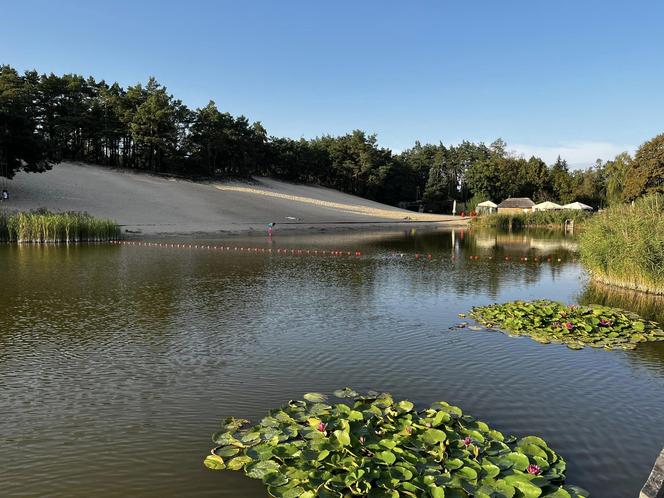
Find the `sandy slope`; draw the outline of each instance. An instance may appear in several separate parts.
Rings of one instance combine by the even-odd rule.
[[[291,184],[263,177],[252,183],[231,182],[219,183],[201,183],[79,164],[61,163],[48,172],[41,174],[19,173],[9,184],[11,199],[2,208],[25,210],[43,207],[57,211],[71,210],[88,212],[93,215],[115,219],[127,230],[147,234],[179,234],[262,231],[268,222],[276,222],[279,230],[300,228],[346,226],[352,223],[394,223],[406,220],[453,223],[455,219],[450,216],[420,214],[395,208],[326,188]]]

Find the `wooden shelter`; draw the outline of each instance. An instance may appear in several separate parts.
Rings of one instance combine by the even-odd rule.
[[[529,198],[509,198],[502,201],[497,207],[498,213],[507,214],[519,214],[524,212],[531,211],[535,203]]]

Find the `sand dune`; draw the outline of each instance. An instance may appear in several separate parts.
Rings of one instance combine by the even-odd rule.
[[[27,210],[43,207],[56,211],[75,210],[117,220],[128,233],[137,232],[148,235],[161,234],[207,234],[264,230],[267,223],[275,222],[279,230],[308,229],[318,227],[335,228],[360,224],[393,224],[398,222],[465,223],[452,216],[421,214],[396,208],[326,188],[293,184],[267,178],[257,178],[255,182],[247,183],[240,182],[204,183],[144,174],[83,164],[61,163],[48,172],[40,174],[20,173],[7,184],[11,195],[10,201],[1,205],[5,209]]]

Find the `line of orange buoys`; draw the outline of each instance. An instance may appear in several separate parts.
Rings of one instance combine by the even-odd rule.
[[[261,253],[287,255],[309,255],[332,256],[350,256],[359,257],[363,255],[361,251],[310,249],[253,247],[185,243],[146,242],[142,241],[112,241],[111,244],[147,247],[175,248],[184,249],[199,249],[230,252],[250,253],[257,254]],[[563,258],[552,256],[545,257],[513,256],[496,257],[490,256],[470,255],[466,258],[471,261],[490,260],[512,262],[562,262]],[[418,260],[433,260],[435,256],[431,253],[415,253],[414,257]],[[410,257],[411,253],[391,252],[392,257]],[[462,259],[453,255],[448,258],[452,260]],[[444,259],[440,255],[435,259]]]
[[[347,256],[353,256],[358,257],[363,254],[359,251],[324,250],[314,249],[302,249],[270,248],[235,246],[214,245],[204,244],[180,243],[147,242],[141,241],[113,241],[112,244],[148,247],[175,248],[186,249],[197,249],[212,250],[230,252],[257,253],[282,254],[307,255]]]

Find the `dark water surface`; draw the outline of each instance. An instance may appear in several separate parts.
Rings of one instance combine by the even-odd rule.
[[[574,240],[548,235],[442,232],[421,234],[395,233],[277,237],[271,247],[301,248],[301,255],[227,253],[209,250],[113,246],[33,247],[0,246],[0,496],[217,496],[238,497],[265,496],[261,484],[234,472],[209,472],[201,466],[221,417],[233,415],[257,420],[269,409],[312,390],[327,392],[347,385],[359,390],[386,390],[421,404],[445,399],[508,434],[541,436],[568,461],[568,481],[589,489],[596,498],[636,497],[664,441],[664,344],[644,345],[633,351],[574,350],[492,332],[448,329],[473,305],[513,299],[550,298],[572,302],[605,301],[625,307],[634,304],[654,316],[661,312],[658,302],[637,304],[632,298],[588,288],[574,253]],[[362,250],[362,257],[306,256],[306,249]],[[263,238],[227,240],[228,245],[268,246]]]

